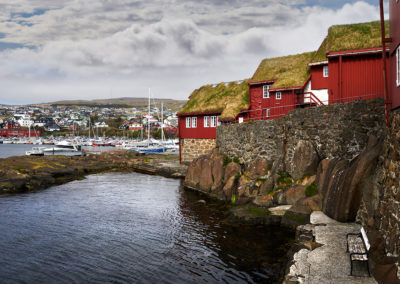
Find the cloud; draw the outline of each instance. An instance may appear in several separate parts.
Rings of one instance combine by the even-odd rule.
[[[171,0],[134,1],[128,0],[102,0],[40,1],[14,0],[13,4],[0,4],[0,19],[9,19],[0,21],[0,30],[8,31],[1,40],[7,42],[35,47],[0,50],[0,83],[3,89],[0,94],[0,103],[12,95],[18,102],[33,102],[69,98],[91,98],[109,96],[112,88],[115,96],[145,96],[147,88],[154,86],[160,96],[184,99],[195,89],[203,84],[247,78],[253,74],[261,59],[313,50],[317,49],[330,25],[375,20],[379,19],[378,8],[363,1],[347,4],[338,9],[315,6],[300,5],[301,1],[250,0],[245,2],[237,0],[213,1],[209,0],[195,1]],[[18,14],[24,13],[24,20],[33,25],[20,25]],[[17,15],[11,22],[10,15]]]

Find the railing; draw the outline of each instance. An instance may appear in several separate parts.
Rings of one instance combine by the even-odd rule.
[[[234,121],[226,122],[222,122],[225,124],[236,123],[240,123],[243,121],[239,121],[239,117],[242,117],[244,122],[251,120],[263,120],[276,119],[282,117],[286,115],[291,111],[298,108],[313,107],[319,107],[325,105],[339,103],[344,103],[359,100],[376,98],[383,97],[383,93],[379,93],[357,96],[342,98],[325,100],[323,101],[319,100],[313,93],[307,92],[309,96],[303,98],[311,100],[308,102],[304,102],[304,100],[295,104],[282,105],[278,106],[256,109],[239,112]],[[266,115],[269,113],[269,116]]]

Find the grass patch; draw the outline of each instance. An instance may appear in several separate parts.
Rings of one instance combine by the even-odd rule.
[[[234,193],[231,197],[231,204],[235,204],[236,200],[235,194]]]
[[[240,159],[238,157],[234,157],[232,161],[238,164],[240,164]]]
[[[38,161],[30,161],[28,162],[34,165],[32,169],[37,169],[46,167],[49,168],[54,169],[54,167],[44,162]]]
[[[290,186],[293,185],[294,181],[288,173],[278,173],[279,176],[275,182],[275,184],[281,187],[285,188]]]
[[[17,166],[19,167],[15,167],[14,169],[19,172],[22,173],[26,173],[27,171],[26,167],[22,166]]]
[[[269,210],[262,209],[257,207],[252,207],[254,208],[250,208],[246,210],[247,213],[257,216],[264,217],[262,216],[267,216],[271,214]]]
[[[311,197],[317,195],[319,192],[317,187],[314,181],[313,183],[306,187],[305,191],[305,195],[308,197]]]
[[[193,91],[189,98],[189,101],[183,106],[179,112],[181,114],[189,114],[195,112],[221,113],[219,117],[223,120],[230,120],[234,119],[238,112],[249,108],[249,103],[248,80],[242,80],[244,81],[225,83],[223,82],[216,85],[209,84]]]
[[[257,177],[255,180],[255,182],[264,182],[268,179],[267,178]]]
[[[315,53],[312,58],[311,63],[315,63],[319,62],[328,61],[327,57],[326,56],[327,40],[327,36],[322,43],[319,48]]]
[[[381,47],[381,36],[380,21],[373,21],[375,22],[360,23],[356,24],[340,25],[336,25],[329,28],[328,33],[328,52],[338,51],[360,49]],[[389,35],[389,22],[385,21],[385,27],[386,37],[390,36]]]
[[[315,52],[309,52],[305,53],[280,57],[264,59],[258,67],[251,80],[253,82],[257,82],[269,80],[276,80],[270,88],[281,88],[298,86],[302,86],[308,78],[310,74],[308,64],[311,60]]]
[[[223,166],[225,167],[230,163],[232,162],[232,159],[225,155],[223,157]]]

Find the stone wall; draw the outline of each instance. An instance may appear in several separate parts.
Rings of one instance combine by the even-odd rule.
[[[370,187],[370,194],[364,197],[358,216],[358,220],[366,227],[379,233],[381,245],[381,249],[385,252],[386,256],[400,257],[400,110],[391,113],[391,120],[390,125],[386,130],[385,139],[383,145],[383,150],[380,156],[376,171],[371,178]]]
[[[289,168],[293,163],[294,154],[299,141],[310,141],[320,160],[330,158],[351,159],[358,155],[365,148],[369,136],[382,137],[384,132],[384,104],[382,99],[356,101],[344,104],[336,104],[314,108],[296,109],[280,119],[250,122],[242,124],[223,125],[217,128],[217,145],[219,152],[231,157],[238,157],[246,164],[260,157],[270,160],[275,160],[282,157]]]
[[[214,139],[182,139],[181,142],[181,158],[183,163],[191,162],[196,158],[202,155],[208,154],[211,150],[215,148],[216,144],[216,140]]]

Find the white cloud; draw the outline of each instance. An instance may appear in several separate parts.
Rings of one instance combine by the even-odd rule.
[[[149,1],[114,0],[32,1],[14,0],[22,6],[0,4],[0,19],[6,18],[13,13],[30,13],[48,7],[52,9],[42,14],[27,18],[34,26],[21,25],[18,21],[10,22],[0,21],[0,29],[9,31],[3,41],[13,42],[36,46],[35,50],[26,48],[0,51],[0,83],[2,87],[0,101],[33,102],[72,98],[92,98],[110,96],[110,88],[114,97],[125,96],[145,96],[147,87],[154,87],[158,96],[185,99],[196,88],[206,83],[241,79],[251,76],[262,58],[315,50],[323,39],[330,25],[375,20],[379,17],[377,7],[362,1],[346,5],[336,10],[320,7],[300,7],[291,5],[296,1],[245,1],[220,1],[218,5],[211,5],[212,1],[153,0]]]

